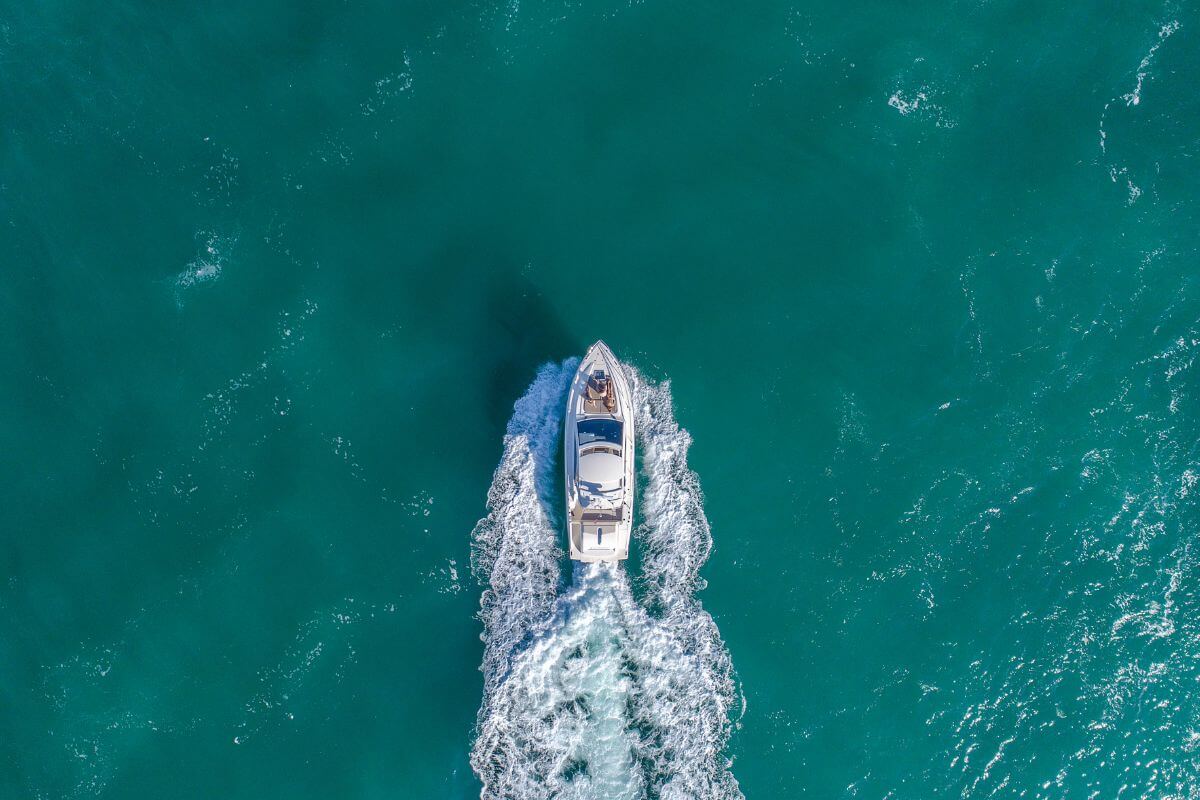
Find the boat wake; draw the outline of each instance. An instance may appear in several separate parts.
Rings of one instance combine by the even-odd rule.
[[[742,798],[724,751],[731,730],[730,713],[739,699],[729,655],[713,620],[694,595],[704,585],[698,575],[712,545],[697,477],[685,462],[691,437],[675,422],[669,386],[631,375],[644,462],[639,504],[642,521],[635,535],[643,562],[637,597],[623,566],[574,563],[569,585],[559,591],[562,550],[555,488],[557,447],[566,392],[578,362],[545,365],[515,407],[505,438],[504,454],[488,494],[488,514],[473,530],[472,570],[485,589],[481,599],[484,691],[470,763],[483,784],[483,800],[542,798],[649,798],[675,800]]]

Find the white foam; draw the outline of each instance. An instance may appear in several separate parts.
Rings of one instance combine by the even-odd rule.
[[[227,261],[235,240],[212,232],[202,231],[197,234],[197,239],[202,241],[198,253],[175,278],[177,304],[182,304],[182,297],[180,293],[197,285],[217,280]]]
[[[545,366],[516,407],[505,440],[505,452],[489,493],[489,515],[475,527],[473,569],[487,588],[480,603],[484,630],[484,695],[471,762],[483,785],[482,798],[661,798],[665,800],[742,797],[723,752],[730,732],[729,712],[737,700],[730,659],[714,623],[693,595],[703,585],[697,574],[712,545],[698,480],[685,461],[690,438],[674,421],[669,387],[633,376],[645,482],[637,544],[642,552],[645,591],[641,603],[635,598],[625,566],[575,564],[570,587],[557,595],[559,536],[550,511],[558,501],[552,475],[564,396],[575,362]]]
[[[898,87],[890,96],[887,101],[889,106],[896,109],[901,116],[915,115],[934,119],[935,127],[942,128],[954,128],[958,124],[950,116],[943,107],[934,101],[935,89],[922,85],[914,91],[909,91]]]
[[[567,361],[559,365],[544,365],[524,395],[517,401],[505,435],[503,457],[494,474],[487,501],[489,515],[477,523],[472,533],[472,572],[480,583],[487,586],[481,599],[480,617],[484,624],[485,655],[482,667],[487,695],[506,676],[513,653],[538,622],[546,619],[553,605],[559,576],[558,562],[561,555],[551,514],[554,450],[559,438],[565,392],[577,362]]]
[[[643,749],[643,755],[652,760],[655,774],[663,778],[660,796],[665,799],[742,797],[723,752],[730,734],[730,712],[739,701],[730,657],[715,623],[694,595],[705,586],[698,574],[712,548],[711,530],[703,509],[703,496],[698,477],[686,464],[691,437],[675,420],[669,383],[651,384],[635,373],[633,381],[638,404],[637,425],[642,445],[646,483],[641,502],[643,523],[637,528],[646,593],[642,603],[657,615],[651,624],[641,624],[635,631],[642,636],[641,649],[657,658],[644,683],[639,723],[659,731],[659,738]]]
[[[906,116],[918,110],[923,104],[928,102],[928,95],[923,91],[919,91],[909,96],[902,90],[897,90],[888,98],[888,105],[897,109],[902,116]]]
[[[385,76],[375,81],[373,95],[359,106],[363,116],[372,116],[393,100],[411,91],[413,86],[412,60],[409,51],[405,50],[403,54],[403,69]],[[333,151],[346,164],[349,160],[349,154],[345,152],[342,147],[334,147]],[[323,155],[322,160],[327,160]]]
[[[1136,84],[1132,92],[1126,94],[1121,98],[1125,100],[1127,106],[1135,106],[1140,104],[1141,98],[1141,92],[1145,80],[1149,73],[1149,69],[1156,53],[1164,41],[1180,29],[1179,21],[1172,21],[1161,26],[1158,33],[1158,39],[1141,61],[1136,72]]]

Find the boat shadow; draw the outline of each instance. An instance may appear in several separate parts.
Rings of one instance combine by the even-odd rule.
[[[580,351],[579,344],[539,289],[521,274],[495,276],[488,292],[486,325],[479,327],[479,345],[474,351],[486,355],[486,378],[489,397],[504,398],[506,402],[490,403],[487,410],[489,424],[499,433],[505,429],[514,401],[521,396],[530,383],[533,373],[548,361],[558,363]]]

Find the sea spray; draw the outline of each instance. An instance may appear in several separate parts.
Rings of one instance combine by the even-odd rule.
[[[565,394],[577,362],[571,359],[557,365],[545,364],[516,405],[507,426],[502,459],[494,474],[487,500],[488,515],[477,523],[472,534],[472,571],[477,581],[486,587],[482,595],[480,617],[483,622],[485,699],[508,672],[513,654],[534,626],[547,618],[556,596],[561,554],[553,514],[553,472],[555,448],[559,440]]]
[[[637,405],[637,427],[640,434],[645,482],[641,497],[641,520],[635,536],[642,553],[642,580],[646,589],[642,602],[653,614],[653,623],[636,632],[656,641],[637,649],[667,656],[645,672],[638,704],[633,705],[639,726],[654,732],[640,751],[651,767],[646,771],[661,778],[662,798],[715,797],[725,798],[742,796],[723,753],[730,734],[730,713],[738,699],[731,658],[712,617],[703,609],[695,594],[705,586],[698,574],[713,546],[698,476],[686,463],[692,437],[676,423],[669,382],[652,384],[630,369]]]
[[[517,404],[505,438],[505,450],[488,495],[489,514],[474,528],[473,570],[486,587],[482,597],[484,694],[471,761],[487,800],[506,798],[662,798],[741,798],[723,751],[730,733],[729,711],[737,700],[731,662],[714,622],[694,596],[703,583],[697,575],[712,546],[697,476],[685,464],[690,438],[675,422],[668,384],[652,384],[631,373],[643,459],[642,521],[637,542],[643,549],[644,590],[640,602],[635,596],[624,564],[573,564],[570,586],[558,594],[560,551],[553,466],[566,391],[576,363],[545,366]]]

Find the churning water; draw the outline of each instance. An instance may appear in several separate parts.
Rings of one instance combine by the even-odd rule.
[[[575,564],[566,588],[560,588],[561,534],[557,509],[557,455],[565,394],[577,362],[545,365],[516,405],[506,433],[504,453],[488,495],[489,514],[474,528],[473,570],[485,588],[480,605],[484,629],[484,693],[471,763],[484,785],[483,798],[741,798],[724,751],[738,699],[730,658],[713,620],[695,597],[702,584],[697,574],[712,546],[697,475],[686,466],[690,437],[674,420],[669,384],[653,384],[635,375],[636,421],[643,457],[638,508],[642,520],[635,534],[643,561],[637,592],[624,565]]]

